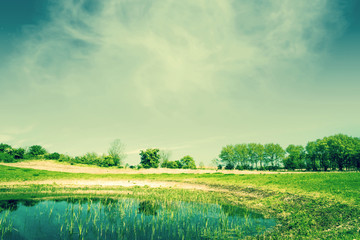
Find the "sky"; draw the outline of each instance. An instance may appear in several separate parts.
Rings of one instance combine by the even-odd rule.
[[[112,141],[119,139],[124,143],[129,164],[140,163],[139,150],[149,148],[157,148],[171,152],[170,160],[176,160],[186,155],[192,156],[196,162],[208,164],[219,155],[222,147],[228,144],[249,143],[278,143],[285,148],[290,144],[301,144],[338,133],[360,137],[360,1],[356,0],[236,0],[156,0],[152,1],[140,0],[0,0],[0,141],[16,147],[27,147],[37,144],[44,146],[49,152],[58,152],[76,156],[87,152],[106,153]]]

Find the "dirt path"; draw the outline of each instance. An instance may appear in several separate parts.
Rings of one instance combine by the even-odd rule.
[[[104,168],[94,166],[78,165],[72,165],[51,160],[31,160],[33,161],[28,161],[13,163],[0,163],[2,165],[15,167],[36,169],[41,170],[56,171],[60,172],[77,173],[102,174],[160,174],[165,173],[172,174],[191,173],[195,174],[214,173],[218,172],[226,174],[269,174],[288,173],[286,172],[257,171],[250,171],[242,170],[244,171],[234,170],[215,170],[208,169],[204,170],[200,169],[193,170],[189,169],[169,169],[165,168],[151,169],[142,169],[138,170],[130,169]]]

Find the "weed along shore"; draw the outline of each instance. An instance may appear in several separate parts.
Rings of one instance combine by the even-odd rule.
[[[1,239],[17,239],[22,231],[39,228],[39,226],[25,226],[33,216],[41,226],[44,222],[51,222],[47,230],[41,233],[31,232],[32,239],[46,239],[47,234],[56,234],[61,239],[96,239],[102,237],[116,240],[119,236],[123,239],[240,239],[359,239],[360,213],[360,174],[355,172],[331,173],[259,174],[188,173],[178,174],[161,173],[141,174],[103,174],[58,172],[0,165],[0,203]]]

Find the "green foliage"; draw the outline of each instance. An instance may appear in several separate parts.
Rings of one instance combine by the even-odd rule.
[[[187,155],[188,156],[184,156],[182,159],[174,161],[170,161],[166,160],[162,162],[161,166],[162,168],[179,169],[196,169],[196,165],[195,162],[191,156]]]
[[[7,153],[1,152],[0,153],[0,162],[10,163],[12,162],[16,162],[16,161],[12,155]]]
[[[56,152],[53,153],[49,154],[51,153],[45,154],[44,158],[45,156],[45,159],[54,160],[59,160],[60,158],[60,154]]]
[[[284,167],[287,169],[295,170],[296,169],[301,169],[305,168],[305,150],[303,146],[299,145],[290,145],[286,148],[286,153],[287,151],[288,155],[285,159],[284,157],[283,161]]]
[[[329,169],[337,169],[341,171],[345,169],[355,169],[360,170],[360,164],[359,160],[360,152],[360,142],[359,138],[352,137],[342,134],[338,134],[333,136],[325,137],[323,139],[319,139],[313,142],[309,142],[306,147],[306,156],[305,165],[308,170],[322,170],[326,171]]]
[[[267,164],[267,168],[273,170],[279,168],[281,160],[282,160],[285,154],[285,152],[282,147],[278,144],[271,143],[269,144],[265,144],[264,149],[264,155],[265,163]]]
[[[234,146],[232,145],[228,145],[224,147],[223,147],[220,154],[219,153],[219,157],[222,163],[226,165],[227,164],[231,164],[235,166],[235,165],[237,162]]]
[[[170,158],[171,154],[171,152],[169,151],[164,150],[160,150],[159,153],[160,159],[159,159],[161,163],[168,162]]]
[[[161,165],[162,168],[179,169],[182,168],[181,162],[178,160],[174,161],[164,161]]]
[[[185,156],[181,159],[180,160],[181,165],[183,169],[196,169],[196,165],[194,160],[191,156],[187,155],[188,156]]]
[[[233,163],[230,162],[226,164],[225,167],[226,170],[233,170],[235,167]]]
[[[34,145],[29,148],[28,155],[32,158],[37,158],[47,153],[47,152],[42,146],[38,145]]]
[[[142,149],[139,155],[141,156],[141,160],[140,164],[145,168],[158,168],[159,164],[159,160],[160,158],[159,153],[159,149],[146,149],[144,152]]]
[[[0,146],[0,153],[10,153],[8,152],[12,150],[12,147],[11,146],[7,144],[1,143]]]

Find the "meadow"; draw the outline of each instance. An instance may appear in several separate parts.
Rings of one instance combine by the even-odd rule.
[[[45,199],[55,199],[72,197],[117,199],[128,198],[155,202],[159,201],[210,204],[217,204],[221,206],[234,206],[247,209],[252,212],[260,214],[266,219],[276,219],[276,225],[260,234],[243,236],[245,238],[254,239],[360,239],[360,174],[355,172],[309,173],[285,174],[225,174],[221,173],[201,174],[104,174],[68,173],[0,166],[0,200],[19,200],[30,199],[34,200]],[[57,184],[57,180],[100,180],[107,181],[134,180],[154,182],[158,181],[197,184],[207,187],[211,190],[204,190],[173,188],[153,188],[146,186],[142,187],[100,186],[65,186]],[[208,234],[206,238],[227,239],[228,235]],[[51,184],[38,184],[45,180],[55,182]]]

